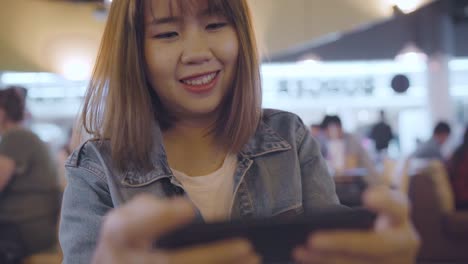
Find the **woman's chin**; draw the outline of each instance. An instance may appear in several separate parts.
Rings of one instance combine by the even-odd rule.
[[[213,106],[208,106],[204,105],[206,106],[200,106],[187,108],[187,107],[176,116],[180,117],[177,119],[199,119],[203,120],[208,119],[214,119],[216,118],[219,111],[217,105]]]

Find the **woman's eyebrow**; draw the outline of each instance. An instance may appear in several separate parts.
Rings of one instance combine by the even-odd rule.
[[[178,23],[182,20],[181,17],[170,16],[170,17],[155,18],[155,16],[150,23],[147,24],[153,25],[170,24],[174,23]]]
[[[215,15],[221,15],[222,13],[222,11],[218,9],[206,9],[201,11],[197,14],[199,15],[197,16],[204,17]]]

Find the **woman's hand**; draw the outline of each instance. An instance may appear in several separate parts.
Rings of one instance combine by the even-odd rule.
[[[188,223],[194,216],[194,210],[188,202],[181,199],[164,201],[158,200],[149,195],[141,195],[120,208],[115,209],[108,214],[101,229],[100,238],[93,259],[93,263],[110,263],[115,264],[124,263],[153,264],[162,263],[166,264],[179,263],[259,263],[260,259],[253,250],[251,245],[246,240],[231,240],[178,250],[171,251],[152,249],[153,242],[162,235],[180,226]]]
[[[385,187],[375,187],[368,190],[364,195],[364,203],[367,208],[373,211],[377,212],[378,216],[373,230],[368,232],[358,231],[348,231],[344,230],[340,231],[320,232],[311,235],[306,245],[296,248],[293,254],[294,259],[300,263],[341,263],[352,264],[356,263],[401,264],[407,264],[414,263],[420,245],[419,238],[409,218],[409,203],[407,198],[401,193],[392,191]]]

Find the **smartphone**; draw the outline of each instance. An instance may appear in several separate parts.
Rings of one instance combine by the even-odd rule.
[[[311,233],[320,230],[367,230],[372,228],[376,217],[375,213],[359,208],[354,208],[345,210],[322,210],[318,212],[290,219],[260,219],[240,220],[227,222],[207,223],[195,223],[187,225],[164,236],[155,242],[155,246],[164,249],[176,249],[208,243],[231,238],[247,238],[252,244],[257,253],[261,255],[264,261],[270,263],[292,261],[292,252],[295,247],[304,244]]]

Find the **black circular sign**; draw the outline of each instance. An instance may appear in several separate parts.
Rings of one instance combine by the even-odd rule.
[[[397,93],[405,93],[408,89],[410,85],[409,79],[408,79],[406,75],[400,74],[398,74],[393,77],[391,81],[391,88]]]

